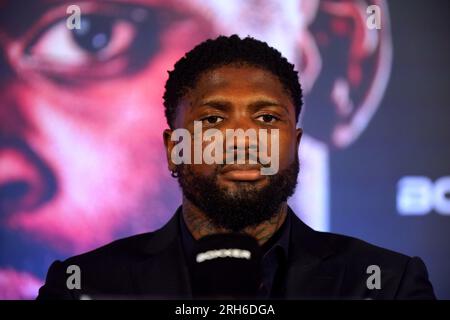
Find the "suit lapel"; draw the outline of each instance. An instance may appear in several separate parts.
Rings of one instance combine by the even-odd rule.
[[[144,257],[142,261],[136,264],[133,268],[132,274],[135,288],[138,294],[143,297],[154,298],[192,298],[191,288],[187,266],[179,234],[179,220],[180,208],[166,225],[155,233],[143,249]]]
[[[337,259],[330,259],[334,252],[333,247],[321,233],[313,230],[306,225],[290,210],[290,214],[292,214],[291,239],[290,257],[286,277],[286,298],[331,299],[335,298],[339,296],[340,290],[346,267],[344,262]]]

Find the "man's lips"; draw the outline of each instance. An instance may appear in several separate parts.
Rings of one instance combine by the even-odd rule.
[[[241,165],[235,164],[231,165],[226,165],[220,173],[222,176],[228,180],[241,181],[256,181],[262,179],[263,177],[261,174],[261,165],[249,165],[243,164]]]

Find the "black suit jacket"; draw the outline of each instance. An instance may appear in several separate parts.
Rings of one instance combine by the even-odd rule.
[[[410,257],[371,245],[355,238],[334,234],[314,231],[302,222],[290,209],[288,214],[292,215],[291,224],[290,254],[285,272],[285,295],[281,298],[292,299],[435,299],[433,288],[428,279],[426,267],[420,258]],[[40,288],[38,299],[79,299],[84,295],[93,298],[148,298],[152,299],[181,298],[192,298],[188,271],[181,243],[179,221],[180,209],[163,228],[154,232],[137,235],[116,241],[90,252],[72,257],[64,261],[55,261],[49,268],[45,285]],[[81,289],[68,289],[66,283],[69,276],[67,269],[69,265],[78,265],[81,271]],[[371,274],[366,273],[369,265],[378,265],[381,272],[381,289],[368,289],[367,280]]]

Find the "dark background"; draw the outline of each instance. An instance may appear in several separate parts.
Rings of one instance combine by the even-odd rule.
[[[448,1],[389,1],[394,54],[391,77],[381,106],[366,130],[357,142],[345,150],[331,154],[331,231],[351,235],[381,246],[410,255],[419,256],[425,261],[438,298],[450,300],[450,217],[433,212],[422,216],[401,216],[396,209],[397,183],[402,176],[426,176],[434,182],[437,178],[450,175],[450,88],[449,83],[450,65],[449,56],[450,6]]]

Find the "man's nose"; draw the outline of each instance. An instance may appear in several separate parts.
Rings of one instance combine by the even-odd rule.
[[[20,211],[30,211],[41,205],[53,197],[56,192],[56,178],[51,169],[34,150],[28,141],[31,137],[35,138],[38,134],[27,116],[34,106],[29,104],[24,98],[27,94],[27,87],[10,73],[2,68],[0,86],[0,219]]]
[[[236,135],[234,146],[236,150],[239,146],[245,146],[246,149],[251,148],[255,148],[258,141],[258,127],[250,116],[237,116],[232,118],[228,125],[226,129],[236,133],[240,130],[248,134],[242,135]]]
[[[247,163],[256,164],[258,160],[258,127],[250,117],[244,116],[230,117],[229,125],[226,127],[225,138],[226,142],[225,144],[226,162],[229,163],[232,159],[238,163]]]

